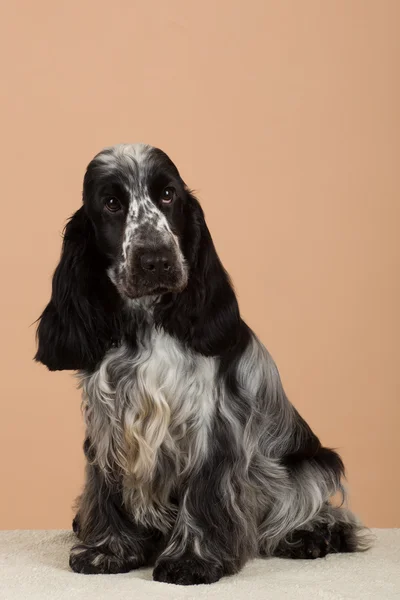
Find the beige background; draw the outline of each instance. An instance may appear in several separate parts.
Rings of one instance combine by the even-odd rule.
[[[16,0],[1,3],[1,201],[1,396],[0,447],[1,467],[0,528],[69,528],[72,503],[83,481],[81,402],[71,373],[50,373],[32,362],[35,347],[33,323],[49,298],[51,275],[59,256],[62,229],[67,217],[79,207],[84,167],[101,147],[123,141],[144,141],[164,148],[175,160],[188,184],[197,190],[222,259],[233,277],[245,317],[274,355],[290,398],[326,444],[340,449],[347,465],[353,506],[369,526],[400,526],[399,487],[399,268],[400,264],[398,175],[399,145],[399,2],[387,0],[246,0],[90,1]]]

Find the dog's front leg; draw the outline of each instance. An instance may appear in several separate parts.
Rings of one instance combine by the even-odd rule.
[[[78,512],[75,522],[78,528],[78,536],[81,541],[72,548],[70,555],[70,566],[75,572],[89,574],[126,572],[152,562],[161,541],[161,533],[136,525],[126,512],[123,506],[120,492],[107,482],[102,472],[94,465],[88,464],[87,469],[87,476],[84,490],[82,495],[79,499]]]
[[[183,493],[176,522],[167,546],[157,560],[153,574],[153,580],[183,585],[208,584],[218,581],[222,576],[237,572],[248,558],[255,553],[256,535],[252,525],[253,520],[246,503],[245,495],[238,487],[234,472],[223,463],[218,466],[214,464],[207,468],[191,482]]]

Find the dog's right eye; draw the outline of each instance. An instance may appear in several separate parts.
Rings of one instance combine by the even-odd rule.
[[[121,209],[121,205],[120,201],[116,198],[115,197],[111,197],[106,200],[105,205],[106,209],[110,212],[114,213],[120,210]]]

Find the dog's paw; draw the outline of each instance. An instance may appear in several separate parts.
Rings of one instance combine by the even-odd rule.
[[[153,579],[156,581],[181,585],[211,584],[219,580],[223,575],[222,567],[218,566],[214,566],[209,563],[206,563],[197,557],[193,556],[184,556],[179,559],[162,559],[157,563],[153,572]]]
[[[78,573],[85,574],[108,574],[125,573],[140,566],[135,558],[131,558],[119,557],[111,553],[104,547],[93,547],[82,544],[80,544],[73,547],[70,554],[69,564],[72,570]]]
[[[290,540],[284,541],[278,548],[275,555],[283,558],[302,559],[315,559],[325,557],[330,551],[330,535],[328,531],[322,530],[306,531],[308,530],[297,530],[291,535]]]

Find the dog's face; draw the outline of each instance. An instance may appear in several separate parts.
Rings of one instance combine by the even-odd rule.
[[[158,149],[143,144],[127,145],[105,149],[94,158],[88,166],[84,181],[84,202],[86,211],[94,226],[99,251],[106,255],[109,262],[108,274],[122,296],[126,298],[137,298],[149,295],[180,291],[185,288],[188,278],[188,269],[182,251],[181,237],[185,227],[184,204],[188,193],[176,167],[164,152]]]
[[[232,341],[240,338],[240,315],[233,289],[217,254],[199,202],[186,186],[174,164],[161,150],[141,144],[117,146],[103,150],[90,162],[85,175],[83,189],[83,203],[66,224],[60,259],[53,276],[51,297],[40,318],[37,332],[38,348],[35,358],[53,370],[92,370],[97,366],[111,346],[122,339],[135,346],[138,322],[125,307],[140,308],[126,300],[151,296],[154,324],[192,349],[206,356],[216,356],[230,348]]]

